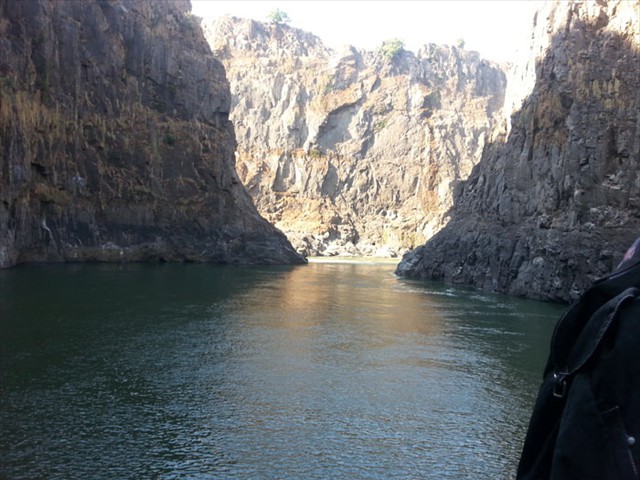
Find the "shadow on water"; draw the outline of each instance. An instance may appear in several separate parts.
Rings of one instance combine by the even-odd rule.
[[[29,266],[0,271],[0,421],[2,427],[0,475],[6,470],[11,472],[10,478],[97,478],[88,459],[108,468],[117,478],[142,478],[154,471],[154,464],[165,464],[166,456],[182,458],[178,440],[171,437],[183,430],[184,414],[171,405],[177,397],[189,402],[180,390],[189,377],[179,378],[185,371],[196,369],[202,360],[214,362],[226,354],[224,347],[204,351],[199,341],[205,335],[218,346],[225,343],[224,305],[240,292],[246,292],[287,273],[292,267],[251,268],[203,265],[101,265]],[[108,457],[132,460],[110,464]],[[165,445],[158,450],[146,449],[147,444]],[[88,464],[84,467],[76,464],[81,459]]]
[[[274,267],[267,269],[203,265],[100,265],[26,266],[10,270],[0,270],[0,311],[5,316],[20,315],[11,322],[3,322],[2,348],[5,353],[10,349],[19,349],[21,345],[37,342],[39,351],[54,347],[58,336],[71,337],[80,342],[95,337],[97,332],[117,331],[124,335],[132,335],[150,325],[163,325],[167,322],[180,322],[208,316],[210,308],[230,299],[240,291],[259,286],[261,282],[270,282],[279,275],[284,275],[292,267]],[[80,343],[77,348],[86,347]]]

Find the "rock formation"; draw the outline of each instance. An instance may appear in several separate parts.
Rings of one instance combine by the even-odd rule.
[[[594,280],[615,268],[627,247],[640,233],[640,1],[613,0],[608,2],[556,2],[548,4],[536,16],[529,58],[510,74],[506,97],[514,110],[503,134],[489,145],[468,179],[456,190],[450,223],[427,243],[406,255],[397,270],[398,274],[416,278],[427,278],[541,299],[565,302],[573,300]],[[526,96],[522,86],[531,86]]]
[[[124,0],[44,1],[7,0],[0,2],[0,268],[27,261],[103,261],[172,260],[256,263],[304,262],[283,235],[260,217],[234,170],[235,136],[229,119],[230,93],[222,64],[214,60],[197,21],[191,17],[189,0],[154,1]]]
[[[262,214],[287,234],[297,250],[308,255],[360,255],[391,256],[423,242],[446,223],[446,213],[452,203],[451,187],[469,174],[487,144],[493,141],[492,133],[501,116],[506,79],[500,67],[479,58],[478,54],[453,47],[427,45],[415,54],[404,50],[391,54],[361,51],[347,46],[341,51],[328,50],[317,37],[289,26],[225,17],[203,22],[203,29],[216,57],[224,63],[231,86],[232,98],[231,116],[238,139],[237,165],[239,174]]]

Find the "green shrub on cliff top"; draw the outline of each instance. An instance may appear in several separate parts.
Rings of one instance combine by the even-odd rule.
[[[382,44],[377,50],[385,57],[391,60],[398,54],[404,50],[404,43],[401,39],[393,38],[394,39],[385,40]]]
[[[287,13],[282,10],[278,8],[275,8],[277,9],[271,11],[268,15],[268,19],[272,22],[277,24],[284,23],[289,23],[291,20]]]

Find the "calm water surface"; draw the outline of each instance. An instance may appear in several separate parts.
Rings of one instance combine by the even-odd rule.
[[[206,265],[140,265],[30,266],[0,272],[0,478],[7,479],[485,479],[512,479],[559,307],[467,290],[396,279],[391,264],[313,264],[297,267],[230,267]]]

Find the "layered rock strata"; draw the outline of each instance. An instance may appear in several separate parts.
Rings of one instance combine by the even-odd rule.
[[[427,45],[415,54],[404,50],[388,55],[345,47],[340,51],[329,50],[317,37],[289,26],[227,17],[203,21],[203,29],[215,55],[224,63],[231,86],[232,98],[231,118],[235,125],[238,141],[237,161],[239,174],[262,214],[286,233],[298,250],[308,255],[360,255],[393,256],[423,242],[446,223],[447,211],[452,204],[451,187],[469,174],[487,144],[493,141],[492,132],[500,121],[506,80],[502,70],[473,53],[453,47]]]
[[[31,261],[111,261],[168,260],[255,263],[287,263],[304,261],[291,247],[285,236],[260,217],[236,174],[234,160],[235,140],[233,127],[229,120],[230,92],[223,66],[214,60],[197,21],[191,17],[189,1],[91,0],[81,1],[9,0],[0,2],[0,154],[2,158],[0,181],[0,268]]]
[[[567,302],[576,298],[591,282],[615,268],[627,247],[640,233],[640,2],[619,0],[606,2],[551,2],[536,15],[529,57],[509,75],[507,97],[514,111],[502,136],[487,146],[481,160],[469,177],[456,191],[450,223],[425,245],[406,255],[397,270],[399,274],[414,278],[435,279],[539,299]],[[531,84],[528,94],[522,89]]]

